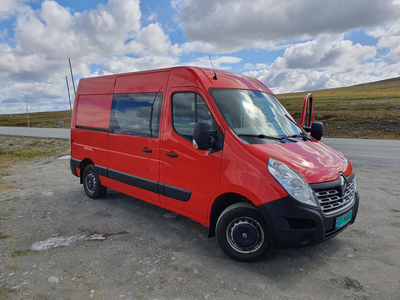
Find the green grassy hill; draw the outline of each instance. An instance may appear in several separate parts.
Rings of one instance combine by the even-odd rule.
[[[386,80],[358,85],[349,87],[312,91],[314,98],[314,112],[315,120],[323,122],[326,137],[372,138],[379,139],[400,139],[400,77]],[[282,94],[277,96],[293,116],[298,120],[300,119],[303,98],[309,92],[299,92],[301,93]]]
[[[57,127],[64,128],[69,128],[71,120],[71,111],[66,111],[45,112],[33,113],[29,113],[29,121],[30,127],[57,128]],[[25,113],[22,114],[12,114],[0,115],[0,126],[23,127],[28,127],[27,114]]]
[[[315,120],[324,123],[325,137],[358,138],[391,139],[400,139],[400,77],[386,80],[353,86],[349,87],[312,91],[314,98],[314,112]],[[29,113],[30,127],[59,127],[70,128],[71,111],[60,111],[58,112]],[[300,93],[281,94],[277,96],[293,116],[299,121],[301,113],[303,98],[309,92],[298,92]],[[22,127],[27,126],[27,118],[26,114],[15,114],[11,115],[0,115],[0,126],[18,126]]]

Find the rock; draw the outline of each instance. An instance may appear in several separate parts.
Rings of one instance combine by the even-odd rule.
[[[170,219],[171,219],[175,218],[179,215],[175,213],[170,212],[172,213],[168,213],[164,214],[164,217]]]
[[[44,191],[43,190],[42,195],[46,196],[50,196],[54,195],[54,193],[49,191]]]
[[[50,276],[52,277],[48,278],[48,282],[53,284],[54,282],[55,284],[59,283],[60,279],[58,277]]]

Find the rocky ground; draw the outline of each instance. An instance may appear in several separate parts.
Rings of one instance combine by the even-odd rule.
[[[399,299],[400,291],[400,189],[397,181],[400,176],[398,165],[394,164],[390,167],[356,161],[354,165],[357,172],[357,186],[360,192],[361,202],[359,216],[355,223],[339,236],[320,245],[307,248],[272,252],[266,259],[256,263],[242,263],[231,260],[219,249],[215,238],[208,239],[206,228],[187,218],[113,191],[108,191],[105,197],[100,200],[92,200],[86,196],[78,179],[70,173],[69,160],[48,157],[14,165],[1,180],[0,201],[0,299],[243,299]]]

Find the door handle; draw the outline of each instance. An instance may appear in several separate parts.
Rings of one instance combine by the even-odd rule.
[[[167,152],[164,154],[170,157],[178,157],[178,154]]]
[[[141,149],[141,150],[146,153],[152,153],[152,149],[144,148]]]

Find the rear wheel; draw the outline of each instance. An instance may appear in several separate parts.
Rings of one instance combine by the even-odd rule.
[[[91,164],[86,167],[83,172],[83,186],[86,193],[90,198],[97,199],[103,197],[107,190],[107,188],[102,185],[100,181],[99,177],[95,170],[95,168],[93,164]]]
[[[225,209],[221,214],[217,222],[216,229],[217,240],[221,248],[227,255],[236,260],[241,261],[252,261],[261,259],[269,253],[272,249],[270,241],[268,229],[265,221],[263,217],[256,207],[249,203],[236,203]]]

